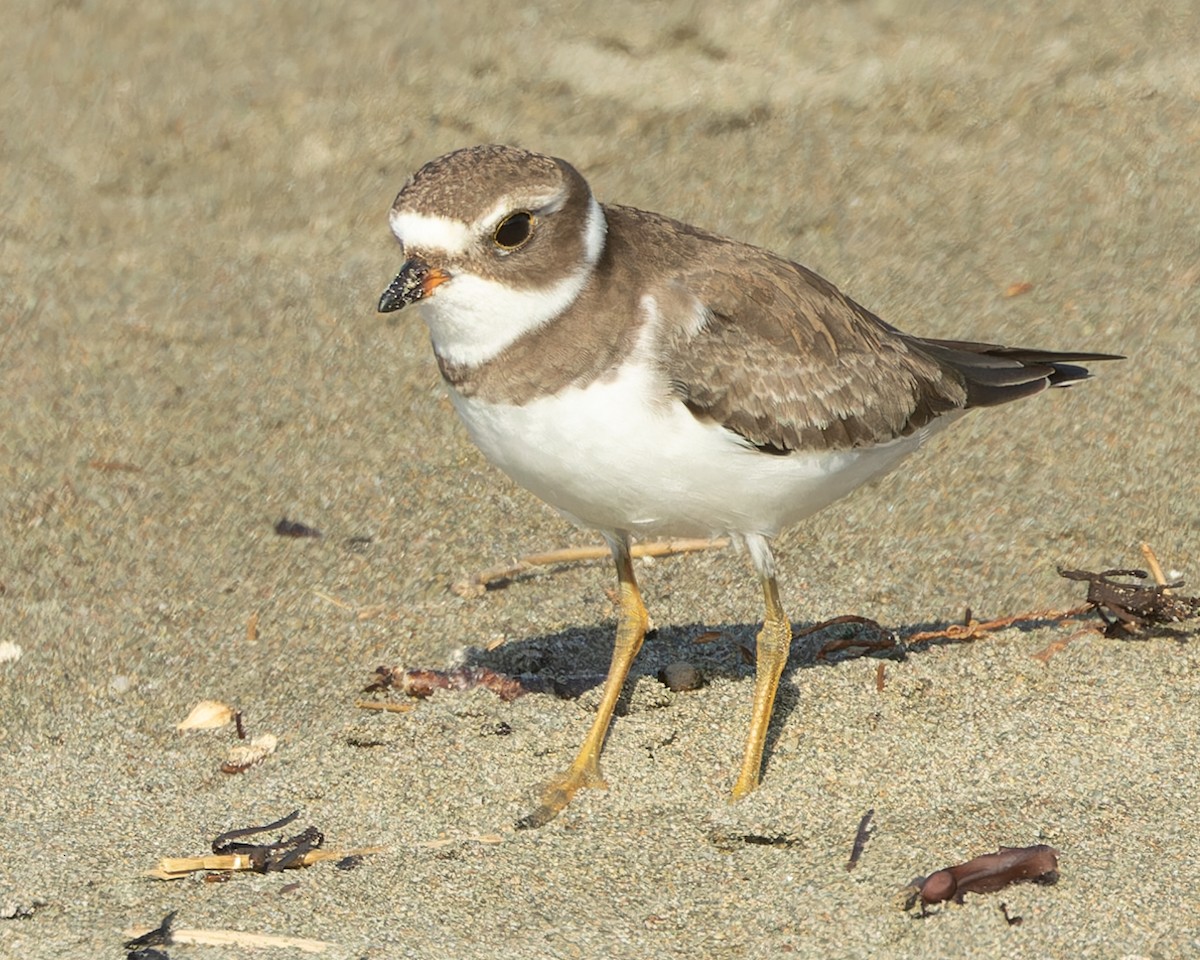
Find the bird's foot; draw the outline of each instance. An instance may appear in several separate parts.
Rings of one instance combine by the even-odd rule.
[[[760,781],[760,777],[757,771],[752,774],[743,769],[732,789],[730,797],[730,802],[735,802],[740,800],[758,788]]]
[[[530,829],[544,826],[556,817],[571,801],[578,790],[584,788],[607,789],[607,784],[600,773],[598,762],[577,762],[566,770],[543,785],[540,803],[531,813],[518,820],[515,825],[517,829]]]

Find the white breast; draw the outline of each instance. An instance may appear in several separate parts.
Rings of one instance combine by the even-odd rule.
[[[928,431],[872,448],[775,456],[757,451],[724,427],[699,421],[678,401],[667,396],[650,368],[630,361],[614,377],[519,405],[490,403],[451,392],[452,399],[472,437],[488,459],[523,486],[583,526],[642,534],[705,536],[723,533],[772,535],[819,510],[869,480],[888,471],[921,445]]]

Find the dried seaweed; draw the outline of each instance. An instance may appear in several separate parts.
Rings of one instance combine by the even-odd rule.
[[[1111,637],[1141,636],[1152,627],[1169,625],[1200,616],[1200,597],[1179,596],[1171,592],[1184,586],[1184,580],[1168,583],[1146,582],[1150,576],[1146,571],[1137,569],[1110,569],[1096,573],[1084,570],[1068,570],[1059,568],[1058,573],[1065,578],[1088,583],[1087,601],[1105,623],[1105,635]],[[1116,577],[1138,580],[1134,583],[1119,581]]]
[[[846,866],[847,871],[852,871],[857,865],[863,853],[865,846],[873,831],[871,826],[871,822],[875,812],[874,808],[869,808],[859,822],[849,859]]]
[[[601,674],[580,675],[562,680],[547,679],[531,675],[513,676],[482,667],[461,667],[449,670],[391,668],[380,665],[375,672],[375,679],[364,688],[364,692],[398,691],[411,697],[425,699],[440,689],[460,691],[482,688],[493,692],[506,703],[531,693],[551,694],[563,699],[574,699],[587,690],[602,683],[604,678]]]
[[[260,843],[248,842],[246,838],[278,830],[294,822],[300,813],[297,809],[281,819],[265,825],[233,829],[216,836],[211,843],[212,856],[176,858],[163,858],[150,875],[160,879],[177,879],[197,871],[250,871],[266,873],[307,866],[325,860],[339,861],[378,852],[382,848],[376,847],[335,851],[322,849],[325,838],[322,832],[313,825],[293,836]]]
[[[152,929],[141,935],[128,940],[124,943],[123,948],[128,951],[130,957],[137,957],[141,960],[148,960],[156,955],[165,956],[161,951],[151,949],[160,946],[170,946],[173,941],[171,926],[178,911],[171,911],[164,916],[158,927]]]
[[[215,855],[248,858],[252,870],[262,873],[280,871],[300,864],[308,853],[321,847],[324,841],[324,834],[312,825],[287,840],[282,838],[272,843],[245,843],[241,838],[276,830],[293,822],[299,815],[298,809],[279,820],[263,826],[241,828],[227,831],[214,838],[211,847]]]
[[[284,516],[274,526],[274,532],[280,536],[295,538],[321,538],[323,535],[321,531],[298,521],[293,521]]]
[[[1056,849],[1044,844],[1026,847],[1002,847],[995,853],[983,855],[963,863],[943,868],[923,878],[917,877],[910,885],[914,890],[904,905],[907,911],[920,900],[923,913],[926,906],[950,900],[962,903],[964,894],[995,892],[1017,882],[1030,882],[1053,885],[1059,879]]]

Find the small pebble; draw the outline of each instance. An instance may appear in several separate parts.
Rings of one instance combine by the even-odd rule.
[[[701,672],[695,665],[687,661],[679,660],[669,664],[659,671],[658,679],[673,692],[681,692],[692,691],[702,688],[704,681]]]

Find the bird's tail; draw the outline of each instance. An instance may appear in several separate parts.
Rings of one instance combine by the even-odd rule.
[[[1008,347],[986,343],[909,337],[911,344],[917,349],[956,371],[962,376],[967,392],[966,407],[993,406],[1035,394],[1050,387],[1066,387],[1090,378],[1090,371],[1081,362],[1120,360],[1123,356],[1103,353],[1083,352],[1062,352]]]

